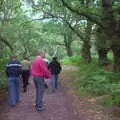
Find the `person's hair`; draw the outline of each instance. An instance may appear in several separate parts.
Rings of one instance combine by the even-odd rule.
[[[53,61],[57,61],[57,57],[56,56],[52,58]]]
[[[24,59],[27,60],[28,60],[28,57],[24,56]]]
[[[44,58],[46,53],[44,49],[41,49],[38,55],[39,55]]]
[[[41,54],[45,53],[45,50],[44,49],[40,49],[39,54]]]
[[[17,56],[13,55],[12,57],[11,55],[11,59],[17,59]]]

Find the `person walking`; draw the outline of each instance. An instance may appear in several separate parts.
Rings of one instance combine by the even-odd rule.
[[[49,62],[50,63],[48,59],[45,58],[43,59],[48,69]],[[47,90],[48,86],[48,79],[45,79],[45,87]]]
[[[48,68],[50,71],[52,75],[51,83],[52,87],[52,92],[56,92],[55,91],[58,87],[58,81],[59,75],[62,69],[60,64],[57,59],[57,57],[53,57],[52,61],[49,65]]]
[[[18,60],[17,62],[17,57],[15,56],[13,56],[6,66],[6,72],[8,79],[8,87],[9,101],[9,105],[11,106],[15,106],[17,102],[21,101],[20,100],[20,82],[21,68],[21,64]]]
[[[23,91],[26,92],[27,90],[27,85],[29,84],[30,70],[30,62],[29,62],[27,57],[24,57],[24,59],[22,63],[22,72],[23,86]]]
[[[43,102],[44,92],[45,87],[45,83],[44,79],[46,78],[47,79],[51,77],[51,75],[48,69],[47,68],[47,67],[43,59],[45,58],[45,51],[41,50],[38,56],[33,60],[31,68],[31,74],[32,74],[35,85],[36,91],[36,107],[38,111],[41,111],[45,109]]]

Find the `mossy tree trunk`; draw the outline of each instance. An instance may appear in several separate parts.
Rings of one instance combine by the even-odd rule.
[[[71,57],[73,56],[73,53],[71,45],[72,47],[72,39],[71,35],[64,35],[64,40],[65,46],[67,53],[68,56]]]
[[[85,33],[83,42],[82,51],[82,56],[85,61],[85,62],[90,63],[92,61],[90,49],[91,47],[90,43],[91,37],[92,27],[92,23],[91,22],[87,20],[87,27],[85,29]]]
[[[120,72],[120,45],[119,41],[120,39],[120,35],[117,42],[116,40],[115,42],[115,38],[114,40],[114,44],[113,42],[111,49],[112,48],[113,53],[114,57],[114,61],[113,70],[115,72]]]
[[[99,65],[107,65],[109,62],[107,55],[107,54],[109,50],[110,49],[104,48],[100,49],[98,49],[98,53],[99,59],[98,58],[99,62]]]
[[[103,17],[102,18],[102,22],[104,23],[105,29],[103,29],[105,33],[109,36],[111,43],[111,48],[113,52],[114,56],[114,62],[113,71],[116,72],[120,72],[120,22],[119,24],[120,20],[120,18],[118,22],[116,19],[116,17],[112,8],[113,0],[102,0],[102,13]]]

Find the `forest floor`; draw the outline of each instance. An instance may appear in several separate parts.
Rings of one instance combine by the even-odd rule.
[[[84,97],[80,97],[76,96],[73,89],[72,82],[77,74],[74,72],[77,68],[73,66],[65,66],[63,67],[63,71],[61,74],[60,82],[58,90],[54,93],[51,92],[50,88],[48,89],[46,89],[44,99],[46,106],[46,110],[40,112],[36,111],[34,104],[35,98],[35,90],[34,85],[32,80],[30,80],[30,86],[29,84],[27,93],[25,93],[21,92],[21,100],[17,105],[17,106],[12,108],[8,106],[8,105],[7,101],[5,101],[1,104],[0,105],[0,120],[119,120],[119,118],[112,116],[106,112],[105,113],[104,108],[97,104],[94,98],[88,97],[90,96]],[[74,70],[73,71],[73,72],[70,71]]]

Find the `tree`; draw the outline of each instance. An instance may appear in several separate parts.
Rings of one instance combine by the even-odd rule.
[[[97,26],[96,29],[96,38],[95,36],[96,40],[96,43],[95,43],[97,51],[99,58],[98,57],[99,65],[106,65],[110,62],[109,61],[107,57],[108,52],[110,49],[110,44],[109,39],[105,33],[103,32],[101,28]]]
[[[114,71],[116,72],[120,71],[120,54],[119,56],[120,50],[120,40],[119,42],[120,37],[119,32],[120,34],[120,25],[119,23],[120,19],[118,15],[120,14],[119,11],[119,6],[115,9],[113,9],[113,4],[115,3],[111,0],[102,0],[102,7],[101,9],[97,9],[99,10],[99,14],[95,14],[94,15],[93,10],[89,10],[89,12],[87,9],[83,10],[82,8],[77,10],[78,9],[75,9],[72,5],[67,3],[67,2],[64,1],[66,0],[60,0],[62,1],[64,6],[65,6],[70,10],[75,13],[81,16],[81,15],[84,16],[93,22],[100,26],[103,31],[109,38],[111,44],[110,48],[111,48],[114,54]],[[118,14],[115,14],[116,13]]]

